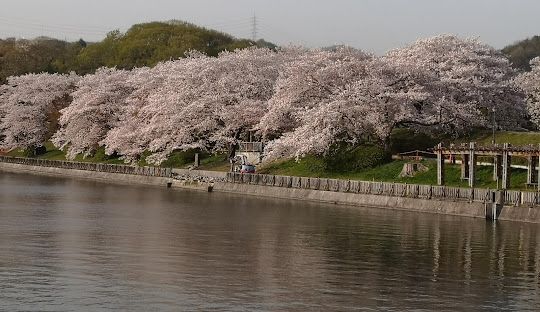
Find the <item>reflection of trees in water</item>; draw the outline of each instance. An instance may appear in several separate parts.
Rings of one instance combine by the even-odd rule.
[[[326,262],[334,265],[328,273],[337,278],[345,278],[341,270],[358,270],[356,279],[369,284],[374,288],[390,288],[391,284],[410,290],[401,292],[405,301],[411,293],[434,294],[442,292],[449,294],[462,294],[464,300],[479,304],[486,300],[516,305],[515,294],[508,290],[518,289],[530,295],[534,288],[538,292],[540,265],[540,244],[538,226],[533,224],[505,222],[494,224],[482,220],[447,216],[415,214],[396,211],[338,210],[338,218],[328,218],[325,235],[316,241],[309,240],[311,233],[305,233],[305,239],[311,242],[311,247],[324,250]]]

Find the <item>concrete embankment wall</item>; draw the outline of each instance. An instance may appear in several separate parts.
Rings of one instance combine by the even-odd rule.
[[[370,206],[384,208],[474,217],[491,218],[494,214],[500,220],[529,222],[540,223],[540,192],[508,191],[474,188],[466,188],[424,185],[346,180],[265,175],[257,175],[229,173],[226,178],[227,183],[216,183],[214,190],[221,191],[248,194],[252,195],[315,201],[362,206]]]
[[[203,170],[199,170],[177,169],[172,169],[172,173],[180,176],[189,177],[195,179],[203,177],[205,178],[214,179],[222,179],[224,180],[227,176],[227,172],[209,171]]]
[[[229,183],[218,182],[214,186],[214,191],[235,193],[258,196],[311,201],[353,206],[372,207],[419,212],[451,215],[480,218],[485,218],[486,214],[486,206],[489,210],[492,203],[444,200],[438,199],[428,199],[379,195],[362,194],[292,188],[288,188],[247,184]],[[498,220],[540,223],[540,208],[531,206],[504,206]]]
[[[516,221],[523,222],[540,223],[540,207],[536,206],[504,206],[497,220],[508,221]]]
[[[194,171],[179,169],[152,167],[142,167],[126,165],[94,163],[27,158],[0,156],[0,171],[19,173],[23,172],[27,173],[54,176],[71,177],[115,183],[149,185],[176,188],[180,188],[204,191],[208,191],[210,185],[209,181],[213,181],[219,178],[224,179],[227,173],[219,173],[198,170]]]
[[[58,168],[54,167],[35,166],[11,163],[6,163],[0,162],[0,170],[5,172],[37,174],[51,176],[72,177],[99,181],[112,182],[126,184],[136,184],[160,186],[166,187],[170,179],[165,177],[161,177],[137,175],[105,172]]]
[[[352,193],[346,193],[316,190],[253,185],[249,184],[223,183],[217,182],[214,187],[215,191],[227,192],[270,197],[313,201],[346,205],[385,208],[433,213],[440,213],[452,215],[485,218],[485,204],[477,202],[457,202],[401,197]]]
[[[26,173],[50,176],[69,177],[112,183],[131,185],[146,185],[160,187],[166,187],[204,191],[208,191],[208,184],[195,181],[175,180],[168,177],[151,176],[93,171],[74,169],[69,169],[53,167],[37,166],[0,162],[0,171],[16,173]]]

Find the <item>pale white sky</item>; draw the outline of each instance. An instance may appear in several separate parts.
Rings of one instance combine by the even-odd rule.
[[[87,0],[0,0],[0,37],[24,37],[29,38],[42,35],[71,40],[82,38],[89,41],[101,40],[108,30],[119,29],[124,31],[134,23],[175,19],[183,20],[223,31],[238,37],[250,38],[252,30],[252,15],[256,14],[258,22],[258,37],[280,44],[294,43],[312,47],[319,47],[337,44],[346,44],[372,52],[381,53],[389,49],[405,45],[419,38],[444,33],[478,37],[485,42],[499,48],[521,39],[540,34],[540,0],[320,0]]]

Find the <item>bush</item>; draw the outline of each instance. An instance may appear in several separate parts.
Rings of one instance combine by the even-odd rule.
[[[45,155],[43,154],[47,153],[47,148],[44,146],[39,146],[35,148],[35,154],[34,152],[35,156]]]
[[[109,159],[111,157],[108,155],[106,155],[105,150],[102,146],[101,148],[97,149],[94,154],[92,158],[96,161],[98,162],[102,162]]]
[[[44,146],[39,146],[37,147],[29,147],[23,150],[22,151],[22,156],[25,157],[29,158],[45,154],[47,151],[46,147]]]
[[[412,130],[408,129],[396,129],[392,132],[391,139],[391,152],[395,154],[417,150],[422,150],[424,151],[434,147],[440,142],[442,138],[433,137],[423,133],[417,133]]]
[[[199,153],[199,159],[202,159],[203,155],[200,151],[195,150],[191,149],[193,150],[181,151],[176,151],[172,153],[171,154],[161,165],[161,167],[182,167],[189,164],[194,164],[195,156],[196,153]]]
[[[355,172],[364,169],[376,167],[389,162],[391,158],[389,153],[385,152],[383,148],[375,145],[367,144],[357,146],[355,147],[341,146],[334,149],[328,155],[323,158],[326,166],[326,171],[339,172]]]

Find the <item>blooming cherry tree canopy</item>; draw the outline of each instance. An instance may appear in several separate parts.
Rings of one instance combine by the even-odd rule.
[[[281,71],[277,81],[274,93],[268,104],[268,111],[262,119],[258,126],[265,137],[278,136],[284,132],[291,131],[301,125],[306,116],[306,112],[321,105],[333,101],[334,97],[346,89],[347,85],[364,75],[366,71],[366,65],[373,57],[356,49],[341,47],[335,51],[313,50],[306,50],[301,53]]]
[[[481,43],[475,39],[463,39],[450,35],[443,35],[420,40],[410,46],[389,52],[385,57],[402,69],[415,67],[424,71],[428,78],[424,87],[431,93],[430,100],[422,102],[419,108],[426,117],[428,130],[433,131],[437,129],[453,133],[466,131],[474,127],[487,127],[491,125],[491,120],[494,112],[500,128],[514,128],[519,126],[525,113],[524,97],[520,90],[513,85],[512,77],[516,74],[507,58],[500,52],[489,46]]]
[[[146,104],[134,101],[133,119],[124,123],[117,129],[113,130],[106,140],[108,152],[115,150],[133,160],[143,150],[143,146],[154,154],[147,159],[155,163],[160,163],[174,150],[196,148],[211,150],[223,148],[236,139],[239,134],[251,130],[265,113],[268,100],[272,97],[275,83],[281,68],[294,52],[252,48],[230,52],[223,52],[216,59],[199,54],[192,54],[187,58],[159,65],[149,72],[152,89],[144,87],[146,91],[136,90],[133,95],[141,94]],[[137,127],[138,140],[131,139],[126,141],[135,143],[129,146],[117,146],[115,138],[125,138]]]
[[[393,128],[402,122],[417,121],[422,118],[415,106],[417,102],[425,100],[429,95],[416,80],[423,77],[419,74],[402,71],[384,58],[371,58],[362,60],[361,67],[355,67],[359,70],[346,80],[341,81],[342,85],[330,92],[326,91],[324,100],[311,106],[296,110],[288,116],[294,116],[294,122],[298,126],[268,144],[266,159],[294,156],[299,159],[309,153],[320,154],[327,153],[333,145],[341,143],[356,144],[364,142],[374,137],[382,143],[386,143]],[[338,76],[343,64],[339,62],[335,68]]]
[[[61,110],[61,116],[59,122],[61,128],[54,136],[52,141],[57,147],[67,150],[66,156],[72,160],[77,154],[89,155],[97,149],[109,130],[117,124],[119,112],[126,99],[134,89],[127,79],[133,74],[129,71],[106,68],[101,68],[94,74],[84,76],[77,84],[77,90],[72,93],[73,101],[69,106]]]
[[[517,85],[523,89],[527,94],[527,110],[530,116],[532,122],[536,124],[537,127],[540,127],[540,58],[537,57],[531,61],[531,71],[521,74],[516,80]]]
[[[58,110],[68,105],[70,101],[69,95],[74,89],[79,77],[74,74],[66,75],[41,73],[43,74],[29,74],[21,76],[8,78],[8,82],[0,92],[0,131],[4,137],[1,143],[1,148],[7,149],[22,148],[35,148],[44,144],[56,129],[56,121]]]

